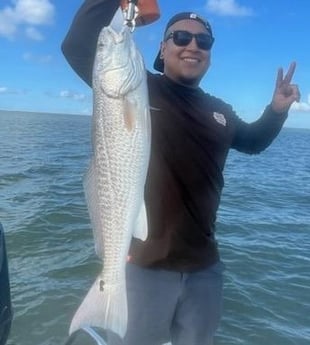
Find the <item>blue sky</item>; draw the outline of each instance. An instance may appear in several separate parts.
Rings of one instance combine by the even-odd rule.
[[[250,0],[158,0],[162,16],[158,21],[135,31],[135,38],[139,48],[143,52],[147,68],[152,69],[153,59],[157,53],[163,30],[168,19],[177,12],[186,10],[195,11],[209,20],[212,26],[216,40],[212,52],[212,64],[201,85],[204,90],[232,104],[239,116],[247,121],[255,120],[270,101],[272,96],[277,70],[282,65],[286,71],[291,61],[297,61],[297,67],[293,82],[299,85],[302,96],[300,104],[293,104],[286,126],[310,128],[310,50],[308,46],[310,31],[309,19],[310,1],[275,0],[271,1]],[[41,112],[83,114],[91,114],[92,104],[91,89],[79,79],[70,68],[61,54],[60,45],[76,11],[83,1],[78,0],[1,0],[0,5],[0,93],[0,109]]]

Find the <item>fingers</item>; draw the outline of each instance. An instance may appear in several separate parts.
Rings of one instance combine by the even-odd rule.
[[[276,82],[276,86],[277,88],[280,87],[281,83],[282,85],[283,77],[283,68],[279,68],[278,70]]]
[[[292,92],[292,94],[294,101],[299,102],[301,97],[301,96],[298,86],[296,84],[292,84],[291,86]]]
[[[289,84],[285,89],[283,94],[284,94],[286,98],[289,102],[290,104],[296,101],[297,102],[299,102],[301,97],[299,89],[297,85],[295,84]]]
[[[296,66],[296,62],[292,62],[289,67],[288,71],[283,80],[285,83],[290,84],[291,81],[295,71]]]
[[[289,67],[288,71],[284,78],[283,77],[283,68],[279,68],[278,70],[276,82],[276,86],[279,87],[283,84],[282,83],[290,84],[291,81],[295,71],[296,66],[296,62],[292,62]]]

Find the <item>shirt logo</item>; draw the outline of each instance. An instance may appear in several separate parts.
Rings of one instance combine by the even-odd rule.
[[[216,112],[214,112],[213,115],[214,119],[220,124],[224,126],[226,126],[226,119],[224,115],[220,113]]]

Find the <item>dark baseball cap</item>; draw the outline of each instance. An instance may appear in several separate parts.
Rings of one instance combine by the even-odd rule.
[[[208,21],[207,21],[195,13],[191,12],[182,12],[175,15],[169,20],[167,24],[164,32],[164,36],[170,27],[174,24],[179,21],[188,19],[197,21],[204,25],[204,26],[212,38],[214,36],[213,35],[211,27]],[[154,69],[160,72],[164,72],[164,64],[163,59],[160,58],[161,52],[162,51],[159,51],[153,65]]]

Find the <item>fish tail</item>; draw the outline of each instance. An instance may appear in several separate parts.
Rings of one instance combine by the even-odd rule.
[[[127,320],[128,316],[127,305],[127,297],[125,279],[123,284],[121,283],[114,285],[108,285],[99,277],[98,277],[75,314],[70,325],[69,334],[71,334],[80,328],[85,326],[98,327],[104,329],[108,329],[116,333],[121,337],[124,337],[127,329]]]

